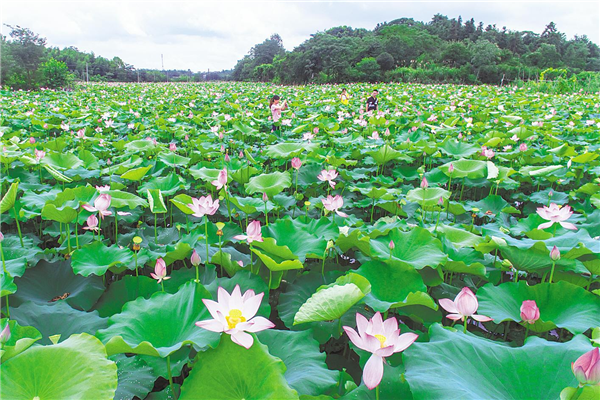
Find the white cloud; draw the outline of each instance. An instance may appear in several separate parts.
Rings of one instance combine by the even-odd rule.
[[[511,30],[530,30],[540,33],[549,21],[554,21],[560,31],[566,33],[568,38],[585,34],[595,43],[600,43],[600,4],[596,2],[561,2],[535,1],[504,2],[494,1],[462,2],[356,2],[294,2],[272,1],[255,2],[229,1],[212,2],[188,1],[46,1],[1,1],[1,17],[3,23],[25,26],[47,38],[49,45],[61,47],[71,46],[109,58],[117,56],[139,68],[161,68],[160,54],[164,54],[165,68],[190,69],[194,71],[232,68],[252,47],[274,33],[280,34],[288,51],[309,38],[310,34],[340,25],[371,29],[378,23],[404,17],[408,17],[427,22],[438,12],[452,18],[461,15],[464,21],[473,18],[486,24],[495,23],[499,29],[505,26]],[[2,31],[5,35],[8,29],[3,27]]]

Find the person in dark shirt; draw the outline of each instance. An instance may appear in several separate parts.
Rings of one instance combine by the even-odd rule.
[[[367,113],[369,111],[373,111],[378,109],[378,101],[377,97],[379,92],[377,89],[374,89],[371,95],[372,96],[367,99],[366,109]]]

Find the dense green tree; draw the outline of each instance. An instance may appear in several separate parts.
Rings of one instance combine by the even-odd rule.
[[[72,76],[70,73],[66,63],[50,58],[49,60],[41,64],[39,68],[41,75],[41,82],[43,86],[53,89],[61,88],[67,86],[72,80]]]
[[[16,85],[29,89],[35,87],[37,70],[39,66],[44,60],[46,50],[45,46],[46,40],[33,32],[29,29],[18,26],[5,25],[12,30],[9,34],[12,39],[10,46],[10,52],[11,56],[14,61],[14,77]]]

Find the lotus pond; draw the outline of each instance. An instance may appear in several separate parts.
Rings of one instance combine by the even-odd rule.
[[[364,113],[363,106],[373,85],[349,84],[350,105],[339,103],[339,86],[282,87],[247,83],[102,85],[79,86],[74,92],[2,92],[0,97],[1,185],[1,394],[3,399],[514,399],[600,399],[600,104],[598,94],[549,95],[511,87],[381,84],[379,111]],[[289,105],[273,131],[268,99],[278,93]]]

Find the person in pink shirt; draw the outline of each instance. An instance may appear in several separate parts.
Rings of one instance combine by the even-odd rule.
[[[273,132],[278,130],[281,128],[275,124],[281,117],[282,111],[287,108],[287,102],[285,99],[282,104],[280,98],[278,95],[274,95],[270,101],[270,104],[269,104],[272,115],[273,124],[272,129]]]

